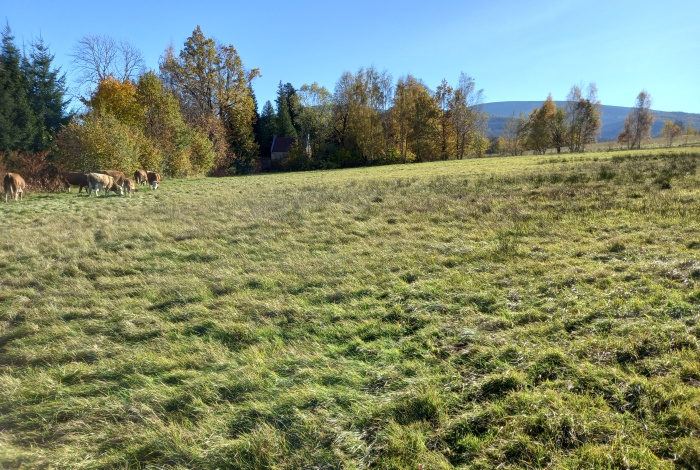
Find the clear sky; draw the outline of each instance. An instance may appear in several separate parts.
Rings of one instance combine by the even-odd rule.
[[[72,79],[70,53],[80,37],[99,34],[129,41],[142,51],[148,68],[157,69],[159,59],[171,42],[178,52],[198,24],[205,35],[236,48],[246,68],[259,68],[263,76],[252,84],[260,107],[268,100],[273,102],[279,82],[290,83],[296,88],[315,81],[332,92],[342,73],[372,66],[389,72],[395,80],[410,73],[434,90],[443,78],[455,86],[461,71],[474,78],[478,88],[483,88],[486,102],[509,101],[543,101],[550,92],[555,100],[564,100],[571,86],[596,82],[602,104],[633,107],[636,95],[644,88],[652,95],[654,110],[700,113],[700,0],[479,0],[355,0],[343,2],[310,0],[182,1],[121,0],[117,2],[1,0],[0,13],[11,27],[18,47],[41,35],[55,57],[54,63]]]

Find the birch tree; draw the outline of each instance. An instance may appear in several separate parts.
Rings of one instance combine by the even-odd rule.
[[[583,152],[587,144],[595,142],[601,128],[602,123],[600,118],[601,110],[601,106],[597,96],[597,85],[592,81],[588,86],[587,91],[587,95],[583,97],[583,91],[581,86],[574,85],[567,96],[567,110],[569,147],[571,152]]]
[[[466,151],[477,133],[483,133],[486,123],[487,117],[481,108],[483,101],[483,89],[476,90],[475,80],[462,72],[460,75],[458,85],[454,90],[450,106],[450,110],[452,117],[457,143],[457,157],[460,159],[464,158]]]
[[[651,137],[651,132],[652,126],[655,120],[655,117],[651,110],[652,99],[650,94],[646,90],[642,90],[637,96],[635,105],[625,118],[624,129],[618,137],[618,142],[625,143],[631,148],[641,148],[642,141]]]
[[[434,99],[440,112],[439,121],[439,155],[442,160],[446,160],[452,155],[455,150],[455,135],[450,106],[453,96],[454,90],[444,78],[439,86],[438,86],[434,95]]]

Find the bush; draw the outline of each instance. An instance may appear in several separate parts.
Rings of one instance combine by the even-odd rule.
[[[93,171],[99,169],[111,169],[130,172],[137,168],[139,163],[139,153],[138,149],[139,135],[109,113],[101,114],[93,112],[84,116],[81,121],[71,123],[60,132],[57,138],[55,158],[56,164],[67,170],[84,171]]]
[[[10,171],[20,174],[25,180],[28,186],[31,191],[53,191],[62,188],[63,184],[59,176],[59,172],[55,165],[50,161],[50,153],[47,151],[34,153],[28,152],[11,152],[4,154],[0,154],[0,174]]]

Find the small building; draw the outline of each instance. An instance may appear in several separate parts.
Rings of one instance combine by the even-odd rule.
[[[296,139],[292,137],[281,137],[274,135],[271,150],[271,161],[273,162],[281,160],[287,157],[290,150],[296,143]]]

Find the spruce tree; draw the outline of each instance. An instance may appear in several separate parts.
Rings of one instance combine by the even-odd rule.
[[[298,135],[293,123],[292,110],[290,104],[290,99],[295,92],[293,87],[289,83],[284,85],[280,82],[278,89],[278,95],[276,99],[277,109],[277,135],[281,137],[293,137],[297,139]]]
[[[0,152],[12,150],[31,150],[35,127],[36,119],[29,105],[27,97],[28,93],[28,82],[20,69],[21,55],[14,43],[10,28],[7,24],[2,34],[2,45],[0,51]]]
[[[54,56],[49,51],[41,37],[33,43],[30,55],[23,60],[23,72],[28,82],[28,99],[29,105],[36,119],[34,133],[31,146],[32,150],[39,151],[48,149],[58,133],[62,125],[66,125],[70,120],[71,116],[66,113],[67,102],[66,97],[67,91],[65,74],[60,74],[60,69],[55,69],[51,67]]]
[[[268,99],[263,107],[262,112],[256,126],[256,139],[259,145],[261,157],[270,157],[271,153],[271,148],[273,137],[276,132],[276,115],[271,103]]]

